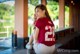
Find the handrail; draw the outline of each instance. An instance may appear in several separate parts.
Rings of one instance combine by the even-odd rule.
[[[0,34],[6,33],[8,32],[0,32]]]

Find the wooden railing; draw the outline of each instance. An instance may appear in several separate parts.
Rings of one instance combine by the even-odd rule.
[[[70,34],[74,32],[74,28],[72,27],[68,28],[61,29],[57,31],[55,31],[56,39],[60,39],[58,38],[63,37]]]

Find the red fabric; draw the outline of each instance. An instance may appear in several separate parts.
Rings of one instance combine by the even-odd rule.
[[[39,27],[39,29],[38,42],[41,43],[42,43],[48,46],[51,46],[55,44],[55,38],[53,34],[54,30],[53,32],[52,27],[54,27],[54,25],[52,21],[51,21],[47,18],[41,18],[37,20],[35,25],[38,29]],[[49,39],[49,41],[47,40],[46,39]],[[51,34],[50,35],[50,33],[51,33]],[[46,37],[47,37],[48,38],[46,38]]]

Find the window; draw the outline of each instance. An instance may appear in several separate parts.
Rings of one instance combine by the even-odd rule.
[[[58,1],[52,0],[47,0],[47,8],[50,16],[55,26],[55,29],[58,29],[59,27],[59,22],[58,18],[59,14],[59,6]]]

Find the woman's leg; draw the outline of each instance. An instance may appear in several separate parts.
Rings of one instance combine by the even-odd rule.
[[[27,50],[28,49],[32,49],[33,38],[33,34],[30,38],[29,36],[29,41],[26,45]]]
[[[28,44],[32,44],[33,42],[33,37],[32,35],[29,39],[29,40]]]

